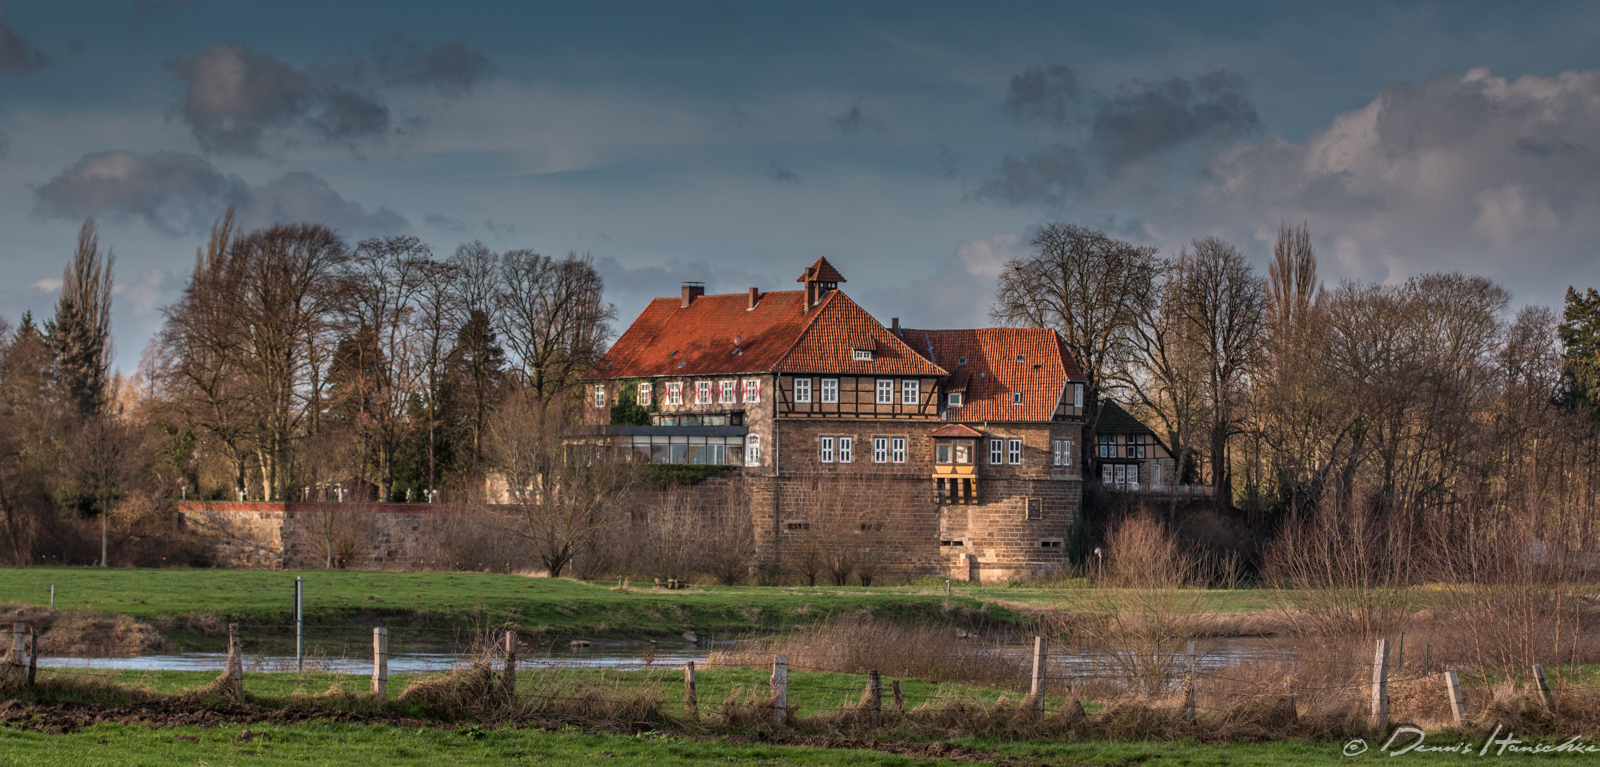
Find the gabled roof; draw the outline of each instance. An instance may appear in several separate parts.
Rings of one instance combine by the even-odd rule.
[[[963,406],[948,409],[948,420],[968,423],[986,421],[1051,421],[1068,382],[1084,380],[1082,372],[1055,332],[1046,328],[987,328],[954,330],[901,330],[900,337],[929,360],[952,372],[955,381],[964,383]],[[1015,392],[1022,392],[1022,404],[1012,404]],[[1024,362],[1016,362],[1019,354]]]
[[[802,332],[790,351],[773,367],[774,371],[801,373],[840,373],[851,374],[944,377],[947,371],[918,354],[841,291],[834,290],[810,313],[815,316]],[[853,349],[864,349],[867,340],[875,343],[871,362],[853,360]]]
[[[1116,402],[1110,399],[1101,401],[1101,406],[1095,426],[1096,433],[1105,434],[1142,434],[1155,435],[1154,431],[1129,413]]]
[[[973,438],[982,437],[981,433],[965,425],[952,423],[941,427],[928,434],[929,437],[936,438]]]
[[[594,378],[624,378],[735,374],[773,371],[943,377],[947,373],[912,350],[841,292],[834,290],[809,312],[803,311],[804,291],[782,291],[763,294],[752,310],[747,293],[696,296],[686,308],[679,297],[654,299],[585,377]],[[872,361],[854,361],[852,347],[869,340],[875,345]]]
[[[846,282],[845,278],[822,256],[815,263],[806,269],[796,281],[801,282],[815,281],[837,283]]]

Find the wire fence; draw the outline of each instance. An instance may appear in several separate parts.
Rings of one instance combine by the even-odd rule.
[[[262,700],[337,691],[381,704],[388,699],[451,700],[481,710],[524,712],[576,706],[639,708],[637,716],[771,726],[793,724],[798,711],[813,719],[874,727],[963,713],[1009,723],[1085,721],[1094,712],[1102,722],[1133,705],[1186,726],[1236,721],[1245,709],[1267,709],[1290,723],[1312,709],[1344,711],[1381,730],[1393,719],[1433,719],[1464,727],[1486,714],[1498,688],[1514,678],[1547,712],[1556,713],[1562,691],[1551,685],[1543,669],[1443,670],[1427,664],[1391,665],[1387,640],[1377,640],[1371,662],[1281,652],[1250,655],[1158,646],[1135,651],[1052,647],[1041,637],[1028,646],[977,645],[952,669],[945,651],[904,646],[891,653],[892,668],[860,668],[860,654],[853,649],[763,652],[759,646],[699,651],[690,658],[638,642],[626,657],[586,653],[583,642],[562,643],[511,630],[426,627],[375,627],[363,624],[313,625],[300,655],[284,655],[286,636],[308,636],[303,624],[229,624],[227,653],[184,654],[191,664],[182,668],[141,668],[106,658],[86,659],[100,644],[54,642],[42,653],[39,633],[26,623],[15,623],[4,635],[4,681],[31,686],[71,679],[166,695],[205,693]]]

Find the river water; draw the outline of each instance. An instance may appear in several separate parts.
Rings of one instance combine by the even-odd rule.
[[[523,667],[637,669],[678,668],[690,660],[702,665],[714,651],[732,649],[733,641],[659,644],[646,641],[595,641],[584,647],[552,646],[539,649],[518,661]],[[38,664],[43,667],[155,671],[220,671],[226,666],[226,653],[191,652],[130,657],[41,657]],[[1242,662],[1282,660],[1293,656],[1269,640],[1250,638],[1207,640],[1197,647],[1196,666],[1206,669],[1225,668]],[[469,661],[467,656],[450,653],[391,653],[387,664],[391,674],[443,672]],[[371,654],[353,654],[337,657],[309,653],[304,664],[307,671],[347,674],[366,674],[372,672],[373,662]],[[297,659],[291,655],[256,655],[247,653],[243,659],[246,672],[295,672]],[[1089,668],[1101,661],[1088,656],[1057,652],[1051,654],[1051,667],[1069,671]],[[1033,651],[1031,645],[1017,644],[1004,647],[1007,653],[1025,657]]]

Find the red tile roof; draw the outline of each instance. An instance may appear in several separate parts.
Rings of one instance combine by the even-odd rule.
[[[804,291],[782,291],[763,294],[755,309],[748,308],[748,293],[697,296],[688,307],[681,307],[681,297],[655,298],[586,376],[590,378],[623,378],[731,374],[775,371],[943,377],[947,372],[916,353],[841,292],[831,290],[814,310],[802,312]],[[852,347],[870,338],[876,345],[872,361],[854,361]]]
[[[933,438],[975,438],[983,436],[980,432],[962,424],[953,423],[941,427],[926,435]]]
[[[813,281],[838,283],[847,281],[824,257],[820,257],[815,263],[806,269],[796,281],[801,282]]]
[[[948,409],[948,420],[969,423],[988,421],[1006,422],[1051,420],[1068,383],[1084,380],[1082,372],[1055,332],[1045,328],[988,328],[984,329],[941,330],[901,329],[901,338],[919,353],[953,373],[953,379],[959,381],[964,377],[965,388],[962,407]],[[1022,404],[1013,404],[1013,394],[1022,392]],[[1023,362],[1017,363],[1017,355],[1023,356]]]

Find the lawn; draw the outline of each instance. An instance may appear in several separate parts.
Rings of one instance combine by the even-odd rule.
[[[296,576],[304,577],[307,633],[324,638],[359,642],[361,632],[377,625],[450,631],[516,624],[526,631],[560,637],[631,637],[672,636],[691,629],[702,635],[768,633],[837,613],[866,609],[882,618],[907,621],[941,620],[971,627],[1020,620],[1017,612],[985,601],[978,596],[1010,589],[962,589],[952,598],[927,588],[823,588],[699,587],[678,591],[569,580],[486,573],[338,571],[281,571],[29,567],[0,569],[0,598],[11,604],[47,605],[54,584],[57,609],[126,615],[156,624],[181,649],[218,647],[214,626],[232,622],[243,624],[250,636],[291,636],[293,583]],[[192,616],[204,616],[213,636],[189,636]],[[398,635],[395,642],[425,639]]]
[[[855,748],[817,748],[756,742],[737,742],[724,738],[696,739],[651,733],[636,736],[528,729],[413,729],[317,722],[287,726],[265,725],[154,729],[118,724],[100,724],[70,735],[49,735],[0,727],[0,765],[153,767],[207,765],[375,765],[384,767],[523,764],[592,766],[596,764],[711,765],[838,765],[851,767],[949,764],[925,744],[901,744],[912,756]],[[1026,764],[1145,764],[1183,766],[1252,767],[1268,765],[1409,764],[1445,765],[1484,762],[1476,753],[1411,753],[1392,758],[1373,749],[1351,759],[1341,757],[1342,743],[1291,741],[1261,744],[1203,744],[1192,742],[991,742],[958,740],[959,744],[990,752],[998,763],[1011,756]],[[1586,763],[1586,756],[1566,754],[1543,757],[1505,755],[1511,763]]]

